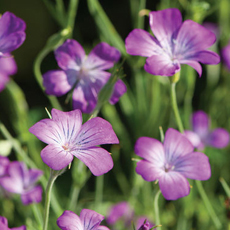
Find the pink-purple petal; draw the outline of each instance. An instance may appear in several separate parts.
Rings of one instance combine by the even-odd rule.
[[[32,185],[43,175],[43,171],[42,170],[34,169],[29,169],[26,173],[26,175],[27,181],[24,181],[25,185],[26,188]]]
[[[171,76],[180,71],[180,66],[179,62],[175,61],[175,62],[172,61],[169,56],[163,53],[162,54],[154,55],[150,56],[152,57],[147,58],[146,63],[144,67],[145,71],[151,74],[156,75],[167,76]]]
[[[72,39],[69,39],[64,42],[55,52],[55,57],[58,63],[59,67],[63,69],[64,70],[70,69],[79,70],[85,57],[85,52],[81,45],[76,41]]]
[[[221,52],[223,60],[228,69],[230,70],[230,40],[229,43],[228,42],[227,46],[224,47]]]
[[[93,175],[98,176],[99,176],[106,173],[112,169],[113,167],[113,162],[112,158],[109,153],[105,149],[98,147],[94,147],[90,148],[72,151],[71,153],[80,160],[89,168]]]
[[[207,141],[209,145],[214,147],[217,148],[226,148],[224,147],[228,146],[229,142],[229,132],[226,130],[222,128],[218,128],[214,130],[209,134],[208,139]]]
[[[6,84],[10,81],[10,77],[4,73],[1,73],[0,71],[0,92],[5,88]]]
[[[202,145],[202,142],[198,134],[194,132],[189,130],[185,130],[184,133],[184,134],[192,144],[194,147],[194,148],[198,148],[198,146],[200,150],[200,146]]]
[[[7,75],[12,75],[16,73],[17,71],[17,65],[14,58],[13,57],[10,53],[6,53],[8,54],[4,54],[4,56],[0,57],[0,71],[1,73],[5,73]]]
[[[209,160],[207,156],[203,153],[199,152],[193,152],[193,153],[185,155],[179,159],[178,160],[175,165],[175,169],[174,170],[180,173],[185,177],[190,179],[199,180],[207,180],[210,178],[211,174],[211,170]]]
[[[154,37],[144,30],[140,29],[135,29],[131,32],[130,32],[125,41],[126,50],[128,54],[133,55],[137,55],[147,57],[149,57],[162,51],[162,48],[157,44],[159,43]]]
[[[86,61],[85,60],[84,67],[88,69],[88,70],[92,69],[96,69],[103,70],[109,69],[115,65],[113,64],[119,60],[121,55],[119,51],[115,48],[111,46],[104,42],[102,42],[95,46],[91,52],[89,54]]]
[[[118,102],[120,97],[125,93],[126,93],[127,89],[127,88],[124,82],[120,79],[115,83],[114,87],[113,92],[109,101],[111,105],[112,104],[113,105]]]
[[[41,186],[36,186],[29,190],[22,193],[21,196],[22,203],[25,205],[28,205],[32,203],[37,203],[41,202],[42,198],[42,190]]]
[[[76,140],[76,143],[82,146],[79,148],[84,148],[84,149],[98,145],[107,144],[118,144],[119,142],[118,138],[113,130],[112,125],[107,121],[99,117],[96,117],[89,120],[83,124],[78,136]]]
[[[101,222],[104,218],[102,215],[92,210],[87,209],[83,209],[80,214],[80,219],[84,227],[84,230],[97,230]]]
[[[70,164],[73,159],[73,155],[68,151],[66,151],[59,145],[54,144],[50,144],[44,148],[41,152],[41,157],[44,163],[45,163],[51,168],[54,170],[60,170],[64,168]]]
[[[46,72],[43,76],[43,84],[45,88],[46,93],[50,95],[61,96],[67,93],[73,87],[74,83],[73,79],[69,78],[65,72],[61,70],[53,70]]]
[[[74,212],[67,210],[65,211],[64,211],[62,215],[57,219],[57,224],[60,229],[65,230],[85,230],[80,219]]]
[[[200,138],[205,137],[208,135],[209,129],[209,120],[208,116],[205,112],[201,111],[196,111],[198,112],[193,113],[192,118],[192,125],[193,131],[197,133],[200,137]]]
[[[159,184],[162,194],[166,200],[177,200],[177,199],[188,195],[190,191],[190,188],[189,183],[185,177],[179,173],[174,171],[170,171],[170,172],[164,174],[159,180]]]
[[[185,155],[189,153],[192,153],[194,148],[190,141],[182,134],[176,130],[169,128],[166,132],[164,141],[165,157],[167,161],[173,163],[176,159]]]
[[[149,181],[154,181],[160,178],[164,172],[163,170],[164,162],[160,162],[160,164],[149,162],[145,160],[140,160],[142,161],[137,162],[136,171],[136,173],[142,176],[144,180]]]
[[[151,29],[153,33],[162,46],[163,47],[169,50],[170,50],[172,46],[173,40],[176,36],[179,29],[182,23],[182,19],[180,11],[177,9],[167,9],[163,10],[150,12],[149,17],[149,21]]]
[[[23,226],[12,228],[9,230],[26,230],[26,226],[24,224]]]

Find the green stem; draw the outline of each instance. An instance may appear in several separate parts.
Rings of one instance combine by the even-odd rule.
[[[230,198],[230,189],[228,185],[224,179],[222,178],[219,179],[228,197]]]
[[[222,227],[222,225],[215,212],[211,204],[205,191],[201,182],[201,181],[196,180],[196,184],[201,197],[211,218],[216,228],[217,229],[221,229]]]
[[[41,213],[39,209],[38,208],[38,204],[34,203],[32,205],[32,209],[36,220],[38,225],[38,228],[39,230],[42,229],[42,224],[43,222]]]
[[[43,230],[47,230],[49,217],[50,202],[51,198],[51,193],[54,182],[56,179],[58,175],[54,173],[54,170],[50,169],[50,175],[48,183],[46,188],[45,201],[44,219],[43,226]]]
[[[68,210],[75,211],[75,209],[77,205],[78,197],[79,197],[80,189],[78,185],[77,184],[73,184],[75,185],[70,189],[72,189],[71,192],[71,198],[68,206]]]
[[[160,221],[159,210],[158,202],[160,194],[161,194],[161,190],[159,189],[155,196],[154,201],[154,205],[155,219],[155,223],[157,226],[160,225]],[[157,230],[160,228],[156,228]]]
[[[75,20],[77,12],[77,11],[79,0],[71,0],[69,5],[68,12],[67,26],[65,27],[70,28],[71,28],[71,31],[73,31]]]
[[[179,130],[182,133],[184,133],[184,130],[182,122],[180,116],[178,108],[176,96],[176,92],[175,87],[176,89],[176,84],[175,82],[171,82],[171,86],[170,90],[171,88],[170,94],[171,92],[171,100],[172,106],[176,120]]]
[[[104,175],[103,175],[96,177],[96,187],[95,202],[95,206],[98,212],[101,211],[98,209],[100,209],[102,201],[103,201],[103,187],[104,179]]]

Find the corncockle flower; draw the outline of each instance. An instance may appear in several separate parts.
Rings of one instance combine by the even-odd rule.
[[[8,166],[10,162],[8,158],[3,156],[0,156],[0,179],[1,177],[6,175],[6,171],[7,167]]]
[[[137,229],[140,230],[149,230],[151,227],[150,228],[150,224],[146,219],[143,224]]]
[[[225,64],[229,71],[230,69],[230,40],[229,43],[223,48],[221,53],[222,55],[223,60]]]
[[[202,111],[198,111],[192,114],[192,131],[188,130],[187,129],[184,133],[187,138],[188,138],[195,148],[199,149],[203,149],[206,146],[211,146],[217,148],[222,148],[226,147],[229,143],[229,135],[228,131],[222,128],[217,128],[212,131],[209,129],[210,125],[209,119],[207,114]]]
[[[186,178],[198,180],[206,180],[210,178],[211,172],[209,161],[207,156],[200,152],[193,152],[194,148],[188,139],[183,134],[171,128],[167,130],[163,144],[159,141],[155,139],[147,137],[140,137],[135,144],[135,153],[144,159],[137,162],[136,172],[142,176],[145,181],[153,181],[157,180],[159,182],[159,186],[163,196],[168,200],[174,200],[188,195],[190,191],[189,181]]]
[[[21,199],[24,205],[26,205],[30,204],[34,202],[38,203],[41,201],[42,197],[42,190],[41,186],[35,186],[35,184],[38,179],[43,173],[41,170],[35,169],[29,169],[29,171],[24,163],[25,162],[19,162],[15,161],[10,163],[7,168],[7,175],[1,178],[0,179],[0,185],[7,191],[13,193],[19,194],[21,195]]]
[[[127,202],[123,201],[124,202],[120,202],[115,205],[111,207],[108,215],[106,219],[106,221],[109,225],[113,225],[118,221],[122,219],[124,222],[125,226],[130,226],[131,224],[131,222],[134,216],[134,212],[133,210]]]
[[[202,68],[199,62],[206,64],[218,64],[220,60],[219,55],[218,55],[212,51],[207,50],[216,40],[215,34],[194,21],[187,20],[182,23],[182,17],[180,11],[177,9],[165,9],[165,10],[149,12],[149,21],[151,29],[155,37],[141,29],[134,29],[125,40],[127,53],[141,56],[148,57],[145,64],[144,69],[149,73],[154,75],[171,76],[180,71],[180,64],[185,64],[189,65],[197,71],[200,77],[202,73]]]
[[[98,117],[90,119],[82,125],[82,115],[80,110],[75,110],[68,112],[63,112],[52,108],[51,115],[52,113],[52,119],[44,119],[38,122],[28,130],[32,133],[39,139],[49,145],[41,151],[42,160],[51,168],[55,170],[60,170],[69,165],[73,159],[74,156],[86,164],[86,165],[94,175],[99,176],[109,171],[113,166],[112,156],[104,149],[96,146],[96,145],[107,144],[118,144],[119,140],[114,132],[110,123],[103,119]]]
[[[69,38],[66,42],[55,51],[55,57],[59,66],[62,70],[53,70],[49,71],[43,75],[43,84],[46,89],[46,93],[52,95],[61,96],[73,89],[73,109],[79,109],[85,113],[89,113],[93,111],[97,103],[97,98],[98,94],[101,89],[107,82],[111,75],[111,73],[104,71],[114,66],[114,63],[118,61],[120,57],[120,52],[115,48],[110,46],[106,43],[103,42],[98,44],[86,57],[83,47],[76,41]]]
[[[127,88],[124,82],[120,79],[115,83],[114,87],[110,100],[109,99],[110,104],[114,105],[114,104],[118,102],[120,97],[127,91]]]
[[[140,229],[142,227],[143,227],[142,229],[146,229],[144,228],[151,229],[154,225],[154,224],[149,222],[146,217],[147,216],[142,216],[138,217],[138,218],[136,222],[137,224],[136,226],[138,227],[135,229]]]
[[[26,230],[26,226],[22,225],[24,226],[19,227],[9,228],[8,226],[8,222],[6,218],[2,216],[0,216],[0,229],[3,230]]]
[[[57,224],[60,229],[65,230],[110,230],[105,226],[100,226],[101,221],[105,218],[100,214],[92,210],[87,209],[83,209],[80,214],[80,217],[73,212],[68,210],[64,211],[62,215],[57,219]]]
[[[13,57],[0,57],[0,92],[4,89],[6,84],[7,84],[10,79],[9,76],[15,74],[17,71],[17,66],[15,61]]]

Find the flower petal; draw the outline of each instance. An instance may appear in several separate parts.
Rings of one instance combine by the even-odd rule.
[[[112,158],[108,152],[105,149],[97,147],[93,147],[91,148],[73,151],[71,153],[84,163],[89,168],[93,175],[98,176],[99,176],[106,173],[113,168],[113,162]]]
[[[227,45],[227,46],[224,47],[221,52],[223,59],[224,62],[228,69],[230,70],[230,40],[228,44]]]
[[[80,214],[80,219],[84,227],[84,230],[97,230],[101,222],[104,218],[102,215],[92,210],[87,209],[83,209]]]
[[[182,134],[176,130],[169,128],[166,133],[165,136],[164,143],[165,155],[167,164],[168,163],[174,163],[174,161],[183,156],[189,153],[192,153],[194,148],[190,141]]]
[[[172,9],[174,8],[170,9],[165,9],[163,10],[150,12],[149,17],[149,21],[152,32],[160,43],[163,48],[169,51],[171,51],[173,46],[173,42],[176,37],[178,30],[180,27],[182,23],[182,19],[180,11],[177,9]]]
[[[144,180],[149,181],[154,181],[160,178],[164,172],[163,170],[163,166],[161,167],[159,166],[163,165],[164,162],[162,162],[158,165],[155,163],[149,162],[145,160],[139,160],[141,161],[137,162],[136,172],[143,177]]]
[[[80,149],[86,149],[90,147],[94,147],[95,145],[110,144],[116,144],[120,143],[110,123],[107,121],[99,117],[96,117],[89,120],[83,124],[78,136],[75,142],[78,145],[80,145]]]
[[[61,96],[65,94],[69,91],[70,91],[76,81],[71,75],[67,75],[64,71],[60,70],[53,70],[46,72],[43,76],[43,84],[46,90],[46,93],[50,95]]]
[[[158,43],[159,43],[154,37],[144,30],[140,29],[134,29],[134,30],[130,32],[125,41],[126,50],[128,54],[133,55],[137,55],[147,57],[149,57],[155,54],[162,52],[162,48],[160,47]]]
[[[185,155],[178,160],[175,165],[175,169],[174,170],[182,174],[184,177],[197,180],[207,180],[210,178],[211,174],[211,170],[209,160],[207,156],[203,153],[199,152],[193,152],[193,153]]]
[[[126,93],[127,89],[127,88],[124,82],[120,79],[115,83],[114,87],[113,92],[109,101],[111,105],[112,104],[113,105],[118,102],[120,97],[125,93]]]
[[[180,64],[177,62],[175,62],[171,61],[170,57],[167,55],[163,53],[162,54],[156,55],[152,55],[151,57],[147,58],[146,63],[144,67],[145,71],[151,74],[156,75],[167,76],[171,76],[175,74],[176,72],[180,71]]]
[[[193,56],[188,57],[190,58],[188,59],[193,60],[200,62],[204,64],[209,64],[214,65],[219,63],[220,61],[220,56],[214,52],[213,51],[205,50],[203,51],[201,51],[197,53]]]
[[[0,92],[4,89],[6,85],[10,80],[9,76],[4,73],[1,73],[0,71]]]
[[[24,192],[23,193],[21,196],[22,203],[25,205],[28,205],[32,203],[37,203],[41,202],[42,198],[42,190],[41,186],[37,186],[35,187],[34,187],[28,191]]]
[[[65,230],[85,230],[80,219],[74,212],[67,210],[65,211],[64,211],[62,215],[57,219],[57,224],[60,229]]]
[[[0,57],[0,72],[3,73],[7,74],[8,75],[12,75],[16,73],[17,71],[17,65],[14,58],[8,53],[9,54],[4,54],[4,57]]]
[[[179,60],[180,64],[186,64],[190,66],[196,70],[199,75],[200,78],[202,74],[202,68],[200,64],[196,61],[190,60],[180,60],[180,62]]]
[[[104,42],[102,42],[95,46],[93,50],[89,53],[88,57],[85,62],[83,67],[89,70],[92,69],[97,69],[104,70],[109,69],[115,65],[113,64],[119,60],[121,55],[119,51],[115,48],[111,46]]]
[[[203,145],[201,140],[198,134],[194,132],[189,130],[186,130],[185,129],[184,134],[192,144],[194,147],[194,148],[198,148],[198,146],[200,150],[201,149],[201,145]]]
[[[229,143],[229,135],[228,131],[222,128],[218,128],[214,130],[210,133],[210,134],[208,138],[208,144],[216,148],[225,148]]]
[[[55,51],[55,57],[58,63],[59,67],[63,69],[64,70],[70,69],[79,70],[82,63],[85,57],[85,53],[84,50],[80,44],[76,41],[72,39],[68,39],[56,50]]]
[[[73,159],[73,155],[69,152],[65,151],[58,145],[52,144],[50,144],[44,148],[41,152],[41,157],[44,163],[54,170],[60,170],[66,167]]]
[[[202,111],[196,111],[198,112],[193,113],[192,118],[192,125],[193,131],[197,133],[200,137],[201,139],[206,138],[209,132],[209,119],[206,113]]]
[[[184,21],[178,33],[178,35],[176,39],[175,48],[174,52],[176,56],[180,55],[184,57],[180,59],[186,59],[191,56],[198,52],[202,51],[208,48],[212,45],[213,45],[216,40],[215,34],[207,29],[201,25],[191,20],[188,20]]]
[[[26,226],[24,225],[20,227],[11,228],[10,230],[26,230]],[[8,230],[8,229],[7,228],[7,230]]]
[[[179,173],[174,171],[170,171],[170,172],[164,174],[159,180],[159,184],[162,194],[165,198],[167,200],[176,200],[179,198],[186,196],[190,193],[190,188],[189,183],[185,177]]]
[[[26,172],[26,176],[25,177],[29,179],[26,181],[24,181],[24,185],[25,184],[24,186],[27,188],[35,183],[39,178],[40,177],[43,175],[43,171],[41,170],[35,169],[31,169]]]

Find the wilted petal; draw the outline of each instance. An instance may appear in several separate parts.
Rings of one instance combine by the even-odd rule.
[[[185,21],[184,21],[178,33],[178,35],[176,39],[175,47],[175,51],[174,51],[176,55],[181,55],[185,58],[182,59],[188,59],[185,57],[190,57],[191,55],[195,53],[206,49],[213,45],[216,40],[215,34],[199,24],[191,20],[187,20]]]
[[[118,144],[119,142],[118,138],[113,130],[112,125],[107,121],[99,117],[96,117],[89,120],[83,124],[80,132],[76,140],[75,141],[76,144],[80,145],[80,149],[84,149],[98,145],[105,144]]]
[[[186,178],[182,175],[179,173],[174,171],[170,171],[170,172],[164,174],[159,180],[159,185],[163,196],[168,200],[175,200],[177,199],[188,195],[190,191],[190,187],[188,182]]]
[[[21,196],[22,203],[25,205],[27,205],[33,203],[37,203],[41,202],[42,198],[42,190],[41,186],[37,186],[33,188],[28,191],[23,192]]]
[[[162,162],[158,165],[155,163],[149,162],[145,160],[140,160],[142,161],[137,162],[136,170],[137,174],[141,175],[142,176],[144,180],[149,181],[154,181],[160,178],[164,172],[163,169],[163,162]]]
[[[156,75],[167,76],[171,76],[173,75],[180,70],[180,65],[177,61],[173,62],[167,54],[161,53],[163,54],[153,55],[151,57],[147,58],[146,63],[144,67],[145,71],[151,74]]]
[[[105,70],[110,68],[113,67],[114,63],[118,61],[120,57],[121,54],[120,53],[117,49],[111,46],[104,42],[102,42],[95,46],[88,56],[87,59],[84,64],[84,67],[88,69],[88,70],[95,69]]]
[[[76,41],[72,39],[67,39],[55,52],[55,57],[58,63],[59,67],[63,69],[64,70],[70,69],[79,70],[85,57],[85,53],[84,50],[80,44]]]
[[[58,227],[62,229],[63,230],[85,230],[80,219],[74,212],[66,210],[67,211],[64,211],[62,215],[57,219],[57,223]]]
[[[194,113],[193,112],[192,119],[192,123],[193,131],[197,133],[200,137],[200,138],[205,137],[208,135],[209,129],[209,119],[206,113],[202,111],[198,111]]]
[[[207,156],[204,154],[200,152],[194,152],[189,154],[188,154],[178,159],[178,160],[175,165],[175,169],[174,170],[180,173],[186,177],[187,178],[198,180],[207,180],[210,178],[211,174],[211,170],[209,161]]]
[[[208,139],[208,144],[216,148],[225,148],[229,143],[229,135],[228,131],[222,128],[218,128],[214,130],[209,134]]]
[[[74,80],[76,81],[75,79],[69,78],[65,72],[61,70],[53,70],[46,72],[43,76],[43,84],[45,88],[46,93],[50,95],[61,96],[67,93],[72,88],[74,84]]]
[[[169,128],[166,132],[164,142],[165,156],[167,160],[168,163],[172,163],[179,157],[183,157],[181,156],[185,155],[189,153],[192,153],[194,148],[190,141],[182,134],[176,130]]]
[[[80,218],[82,223],[84,227],[84,230],[97,230],[97,229],[101,222],[104,218],[102,215],[92,210],[84,209],[83,209],[80,214]]]
[[[73,160],[73,156],[69,151],[65,151],[61,146],[53,144],[50,144],[44,148],[41,152],[41,157],[44,162],[45,163],[51,168],[54,170],[60,170],[66,167]]]
[[[73,151],[71,153],[84,163],[85,163],[88,168],[89,168],[93,175],[98,176],[99,176],[106,173],[110,170],[111,170],[113,166],[113,162],[112,158],[108,152],[104,149],[99,147],[93,147],[91,148]]]
[[[158,45],[159,42],[151,35],[147,32],[141,29],[134,29],[132,32],[131,31],[125,41],[126,50],[128,54],[133,55],[138,55],[146,57],[149,57],[160,52],[162,52],[162,48]]]
[[[120,79],[115,83],[114,87],[113,92],[109,101],[111,105],[112,104],[113,105],[118,102],[120,97],[127,91],[127,88],[124,82]]]
[[[151,29],[153,33],[162,46],[163,47],[169,50],[171,50],[173,39],[176,37],[178,29],[179,29],[182,23],[182,19],[180,11],[177,9],[167,9],[163,10],[150,12],[149,17],[149,21]]]

